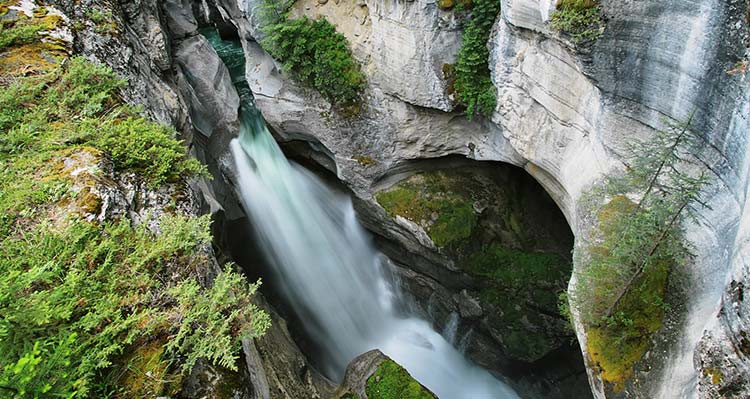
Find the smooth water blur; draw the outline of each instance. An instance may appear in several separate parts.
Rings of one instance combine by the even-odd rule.
[[[340,380],[349,362],[355,357],[376,347],[406,368],[415,378],[443,399],[517,398],[515,393],[484,370],[473,365],[425,321],[417,318],[398,318],[392,308],[399,297],[384,277],[385,257],[374,249],[366,233],[357,221],[350,198],[332,191],[313,175],[287,160],[267,129],[261,115],[254,106],[251,94],[243,78],[235,81],[242,96],[240,136],[231,142],[243,204],[256,228],[259,240],[273,269],[283,295],[323,354],[322,366],[328,376]],[[235,75],[245,71],[235,65],[242,54],[235,43],[233,48],[214,35],[206,34]]]

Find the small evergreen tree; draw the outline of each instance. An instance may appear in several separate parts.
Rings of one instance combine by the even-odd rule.
[[[598,211],[598,225],[593,234],[594,240],[587,250],[586,264],[578,275],[578,281],[573,300],[580,312],[589,337],[588,346],[589,352],[602,370],[602,377],[620,387],[632,372],[632,367],[642,356],[649,344],[649,337],[660,328],[667,305],[664,300],[669,274],[677,267],[685,263],[691,256],[690,245],[686,242],[682,225],[685,220],[694,217],[696,209],[705,206],[700,199],[707,182],[706,167],[698,160],[703,147],[703,139],[690,127],[692,116],[686,124],[672,126],[655,134],[651,139],[635,142],[626,149],[627,169],[623,175],[607,178],[600,192],[611,199]]]

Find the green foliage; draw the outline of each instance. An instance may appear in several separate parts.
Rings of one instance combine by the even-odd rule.
[[[24,25],[0,30],[0,51],[8,47],[30,43],[38,39],[38,33],[43,30],[45,30],[45,27],[41,25]]]
[[[564,283],[570,274],[571,264],[557,253],[533,252],[506,248],[496,243],[482,248],[473,254],[461,264],[462,269],[481,278],[480,298],[484,303],[493,305],[498,311],[496,317],[500,320],[497,329],[502,332],[504,349],[509,356],[527,362],[534,362],[559,346],[559,337],[552,326],[541,331],[535,330],[529,331],[525,324],[542,325],[546,322],[539,317],[539,309],[545,309],[549,312],[555,312],[559,294],[564,293]]]
[[[552,28],[558,31],[569,35],[574,43],[579,43],[587,41],[594,41],[600,37],[603,22],[599,8],[595,0],[558,0],[556,11],[550,16],[551,24]]]
[[[419,224],[424,223],[424,228],[437,247],[444,247],[459,244],[469,238],[477,225],[478,217],[471,202],[457,194],[446,190],[438,176],[424,176],[424,184],[403,183],[385,192],[377,194],[377,200],[390,216],[398,215]]]
[[[699,198],[706,183],[705,168],[696,158],[702,147],[702,141],[697,133],[691,130],[688,123],[658,132],[651,140],[635,142],[628,149],[629,170],[623,175],[608,178],[598,194],[610,196],[610,200],[599,209],[592,242],[586,252],[586,264],[578,276],[578,282],[573,297],[587,331],[589,351],[594,362],[599,365],[603,379],[613,384],[616,390],[621,389],[633,373],[633,368],[648,348],[652,334],[661,329],[666,307],[665,296],[670,274],[690,257],[690,248],[684,237],[682,221],[692,216],[695,204],[701,205]],[[640,199],[636,202],[627,197],[633,192],[638,193]]]
[[[198,359],[205,358],[217,365],[236,371],[238,344],[237,337],[256,338],[270,326],[270,319],[253,304],[251,300],[260,283],[247,285],[243,276],[226,269],[224,273],[219,275],[210,289],[206,291],[195,281],[187,280],[168,291],[176,298],[181,319],[180,327],[176,335],[167,345],[167,349],[187,355],[183,368],[189,371]]]
[[[213,334],[211,345],[196,345],[194,336],[185,335],[171,346],[166,358],[177,361],[179,355],[190,360],[202,355],[217,363],[226,364],[238,350],[240,337],[261,334],[267,325],[267,316],[248,304],[257,286],[248,284],[237,274],[227,269],[211,286],[198,285],[194,280],[207,261],[198,249],[210,242],[208,217],[165,216],[159,220],[160,234],[153,233],[146,222],[134,227],[126,218],[98,225],[79,220],[70,205],[89,202],[90,191],[74,192],[62,161],[72,154],[84,154],[97,159],[110,150],[116,169],[136,172],[152,185],[197,171],[197,161],[186,161],[184,147],[173,137],[175,132],[137,117],[135,110],[121,104],[115,93],[124,83],[109,69],[76,58],[47,74],[22,78],[13,86],[0,88],[0,315],[0,392],[14,398],[51,397],[104,397],[113,391],[110,371],[126,352],[155,336],[171,337],[187,327],[179,322],[191,316],[191,329]],[[208,309],[216,310],[227,319],[200,319]]]
[[[121,104],[115,94],[126,82],[118,78],[111,69],[89,63],[82,58],[73,58],[64,69],[59,69],[49,74],[25,79],[21,82],[0,90],[0,130],[5,131],[0,137],[0,160],[19,154],[31,146],[35,146],[36,152],[20,156],[25,159],[31,154],[47,157],[56,150],[65,148],[72,143],[94,146],[109,152],[118,170],[136,172],[144,177],[153,185],[175,180],[182,176],[205,174],[205,169],[195,160],[186,158],[184,146],[173,137],[177,134],[171,129],[148,121],[135,115],[135,110]]]
[[[190,276],[202,260],[195,251],[210,240],[207,218],[164,217],[161,221],[162,234],[156,235],[142,225],[134,227],[127,221],[99,226],[75,220],[59,231],[43,222],[21,237],[10,237],[3,240],[0,255],[1,288],[0,311],[4,316],[0,323],[0,351],[4,364],[17,363],[26,357],[32,357],[40,370],[31,381],[21,380],[25,385],[45,389],[47,381],[56,381],[65,390],[85,396],[98,372],[111,366],[114,358],[139,339],[163,329],[165,321],[192,316],[191,321],[201,326],[196,332],[211,332],[210,344],[195,346],[194,339],[183,339],[181,334],[166,347],[193,360],[198,356],[207,356],[211,361],[223,364],[234,359],[239,347],[239,338],[257,336],[267,328],[267,316],[253,307],[245,307],[256,288],[230,270],[219,276],[211,288],[202,288],[190,278],[179,281],[174,289],[164,291],[164,275]],[[230,316],[231,330],[226,328],[227,320],[214,318],[200,319],[195,316],[206,316],[206,302],[222,316]],[[15,369],[5,369],[2,379],[14,381]],[[169,306],[173,299],[179,306]],[[53,348],[44,352],[38,348]]]
[[[368,398],[373,399],[436,399],[435,395],[425,388],[418,382],[402,367],[390,359],[386,359],[381,363],[373,374],[368,378],[365,390]]]
[[[166,181],[177,181],[181,176],[204,174],[204,167],[194,159],[185,157],[185,149],[181,142],[173,139],[174,133],[171,128],[153,123],[142,118],[129,117],[122,120],[108,121],[98,125],[100,137],[97,137],[93,143],[110,154],[118,169],[136,172],[150,181],[154,185],[158,185]]]
[[[462,46],[459,51],[457,63],[453,69],[453,73],[455,78],[454,89],[458,101],[467,106],[467,115],[470,119],[474,115],[480,114],[488,116],[492,113],[496,105],[496,97],[495,88],[490,77],[489,62],[489,51],[487,44],[494,22],[500,10],[501,4],[500,0],[473,0],[471,6],[469,20],[465,23],[462,39]]]
[[[470,272],[493,280],[508,288],[525,289],[530,281],[555,279],[559,276],[570,272],[570,264],[557,253],[532,252],[505,248],[499,245],[491,245],[472,255],[465,263],[465,269]]]
[[[354,59],[345,37],[336,31],[335,26],[325,19],[312,20],[306,17],[290,19],[287,12],[279,9],[283,7],[274,0],[265,0],[263,29],[266,35],[261,44],[272,56],[282,62],[285,70],[292,72],[297,80],[311,85],[333,104],[345,107],[351,107],[359,102],[359,95],[365,85],[365,79],[358,64]]]

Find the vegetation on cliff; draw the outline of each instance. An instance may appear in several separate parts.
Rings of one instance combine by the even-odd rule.
[[[550,19],[552,28],[569,36],[574,43],[578,43],[597,40],[600,35],[603,24],[603,20],[596,0],[558,0],[556,10],[551,14]]]
[[[553,216],[541,210],[542,206],[556,207],[552,201],[543,202],[544,191],[529,176],[510,174],[488,175],[479,171],[452,169],[417,174],[376,195],[376,199],[391,217],[402,217],[421,226],[441,252],[455,261],[457,266],[476,279],[471,295],[480,299],[489,316],[486,322],[503,337],[501,344],[508,357],[527,362],[534,362],[560,346],[567,336],[572,337],[572,333],[562,317],[548,316],[558,314],[558,295],[564,291],[571,274],[571,263],[566,254],[573,242],[564,243],[564,237],[571,235],[561,214],[557,213]],[[555,239],[562,245],[544,246]],[[566,231],[549,227],[553,225],[562,226]]]
[[[334,105],[347,108],[351,108],[359,102],[359,96],[365,85],[365,78],[351,52],[347,39],[341,34],[337,32],[335,26],[323,18],[312,20],[305,16],[293,19],[289,17],[288,5],[279,0],[265,0],[263,7],[263,30],[266,36],[261,42],[262,47],[276,59],[282,62],[284,69],[293,73],[296,80],[312,86]]]
[[[587,348],[592,360],[600,369],[602,378],[619,391],[633,374],[633,368],[650,346],[653,334],[660,329],[669,306],[666,297],[670,276],[690,258],[690,247],[684,236],[682,222],[693,216],[695,206],[701,206],[699,198],[706,183],[705,169],[695,156],[702,150],[702,140],[687,124],[660,131],[652,139],[634,143],[628,150],[628,170],[623,176],[609,177],[603,186],[595,190],[594,197],[604,196],[610,198],[597,213],[597,226],[592,235],[591,243],[579,260],[583,264],[572,299],[579,310],[587,333]]]
[[[479,114],[488,116],[493,112],[497,102],[496,90],[490,77],[488,40],[495,20],[500,10],[501,4],[500,0],[471,0],[469,20],[464,24],[464,32],[462,36],[462,44],[456,64],[451,70],[449,78],[454,79],[453,86],[457,101],[467,107],[466,113],[469,118]]]
[[[135,184],[169,192],[165,184],[184,188],[184,178],[205,173],[199,162],[188,158],[174,131],[139,117],[137,109],[121,104],[116,91],[125,84],[109,69],[88,63],[82,58],[72,58],[60,65],[50,62],[40,69],[2,75],[0,90],[0,316],[0,396],[17,398],[46,397],[140,397],[147,391],[157,395],[169,391],[167,380],[174,382],[200,358],[234,369],[241,338],[261,335],[268,326],[268,316],[250,303],[257,286],[229,268],[208,282],[205,274],[212,264],[205,251],[210,240],[209,219],[175,211],[181,199],[174,196],[172,210],[167,207],[159,219],[132,223],[126,214],[115,219],[98,222],[104,194],[96,190],[117,189],[119,172],[126,173]],[[8,40],[8,51],[37,43],[30,38]],[[105,172],[103,166],[111,163],[113,172]]]

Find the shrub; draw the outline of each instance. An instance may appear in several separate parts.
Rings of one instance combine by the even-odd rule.
[[[266,5],[264,31],[267,37],[260,43],[272,56],[282,62],[285,70],[291,71],[297,80],[311,85],[333,104],[341,106],[351,106],[359,101],[359,95],[364,86],[365,79],[348,46],[348,42],[344,36],[336,31],[335,26],[325,19],[312,20],[306,17],[290,19],[287,12],[277,12],[278,5],[271,0]]]
[[[32,42],[38,40],[38,33],[43,30],[45,30],[45,27],[40,25],[25,25],[1,30],[0,33],[0,51],[8,47],[13,46],[31,43]]]
[[[500,0],[476,0],[471,2],[471,7],[469,19],[465,25],[462,40],[462,45],[459,51],[457,63],[453,69],[453,75],[455,79],[454,88],[457,101],[467,106],[467,114],[469,118],[478,114],[488,116],[493,112],[496,105],[496,90],[491,80],[489,66],[489,52],[487,44],[494,22],[500,10]]]
[[[143,118],[130,117],[123,120],[107,121],[98,125],[100,135],[92,140],[93,144],[109,153],[118,169],[132,171],[149,180],[153,186],[169,181],[174,181],[183,176],[189,175],[204,174],[206,169],[195,159],[185,157],[185,148],[180,141],[175,140],[173,129],[147,121]]]
[[[124,353],[157,337],[165,337],[168,361],[205,357],[217,364],[233,366],[241,338],[259,336],[268,325],[267,315],[248,304],[258,284],[249,284],[229,268],[211,284],[198,284],[196,275],[208,262],[200,250],[210,242],[209,217],[165,216],[160,220],[161,235],[148,230],[146,222],[134,227],[126,218],[98,225],[77,219],[75,214],[64,215],[69,203],[91,206],[87,189],[74,193],[66,176],[60,174],[60,159],[76,151],[98,156],[110,150],[116,169],[137,172],[142,179],[155,184],[201,170],[196,161],[187,161],[184,147],[175,138],[172,130],[137,117],[137,110],[123,105],[115,93],[125,83],[108,68],[94,65],[75,57],[64,67],[57,67],[48,74],[21,78],[14,86],[0,88],[0,316],[0,397],[109,397],[117,380],[111,372]],[[197,336],[182,334],[177,342],[168,341],[185,329],[212,335],[206,343],[196,343]],[[216,311],[222,318],[208,317],[207,311]]]
[[[10,237],[3,240],[0,255],[0,289],[0,312],[5,316],[0,322],[0,358],[6,366],[0,379],[15,389],[38,393],[75,393],[85,397],[99,372],[111,366],[118,355],[138,340],[150,334],[158,334],[165,321],[198,314],[189,327],[203,326],[194,333],[212,333],[206,345],[193,345],[194,340],[184,340],[180,334],[166,346],[177,353],[184,353],[189,360],[201,355],[218,364],[233,366],[241,337],[253,337],[263,333],[268,324],[267,315],[248,304],[257,286],[247,284],[244,278],[228,269],[208,288],[201,287],[189,276],[202,260],[194,251],[209,240],[208,217],[197,218],[167,217],[161,222],[162,234],[156,236],[143,225],[134,227],[127,221],[99,226],[75,220],[59,232],[43,222],[23,237]],[[169,275],[182,277],[176,289],[164,291],[164,282],[169,281]],[[205,303],[220,313],[207,318]],[[179,307],[170,306],[171,301],[178,301]]]
[[[0,158],[23,151],[32,143],[37,149],[36,153],[47,153],[65,147],[65,143],[85,144],[102,149],[111,155],[117,170],[135,172],[155,186],[167,181],[174,181],[181,177],[205,174],[205,169],[197,160],[186,157],[185,148],[180,141],[175,139],[176,133],[173,129],[148,121],[136,115],[137,111],[122,104],[115,93],[127,83],[116,76],[110,68],[89,63],[84,58],[78,57],[70,60],[64,69],[59,69],[47,75],[26,79],[16,85],[0,90],[0,128],[7,132],[0,137]]]
[[[597,3],[593,0],[558,0],[556,11],[551,14],[550,19],[552,28],[558,31],[569,35],[574,43],[580,43],[586,41],[594,41],[600,36],[603,23]]]

